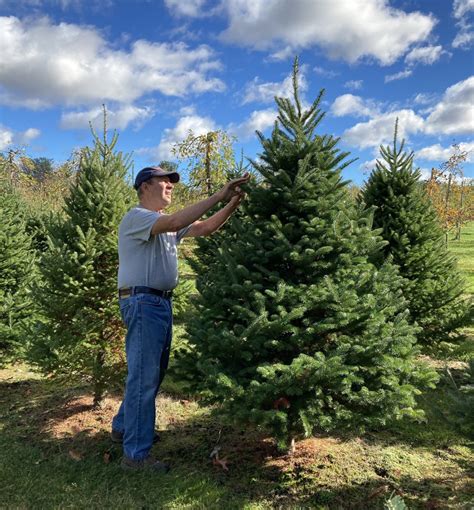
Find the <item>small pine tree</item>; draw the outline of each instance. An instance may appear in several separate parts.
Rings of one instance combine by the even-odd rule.
[[[133,195],[131,188],[124,180],[130,165],[128,158],[114,151],[117,141],[116,133],[108,143],[104,110],[104,135],[101,141],[93,131],[94,146],[83,150],[77,177],[65,202],[64,214],[49,226],[48,251],[43,255],[40,266],[44,282],[37,290],[37,297],[45,318],[38,326],[30,350],[31,360],[47,372],[59,374],[77,374],[88,377],[92,380],[94,388],[94,404],[99,405],[109,380],[121,373],[119,369],[124,366],[123,339],[123,329],[117,304],[118,226],[121,219],[132,203]]]
[[[397,124],[396,122],[393,146],[380,147],[381,158],[377,163],[362,191],[361,200],[368,207],[375,207],[374,226],[381,229],[382,236],[387,242],[384,251],[384,257],[390,256],[404,278],[403,289],[404,296],[408,300],[411,320],[422,327],[417,336],[421,342],[428,345],[440,340],[445,340],[460,327],[469,322],[469,303],[463,298],[464,282],[456,266],[456,260],[447,250],[436,212],[419,180],[421,172],[413,167],[414,152],[408,153],[404,150],[404,141],[397,147]]]
[[[13,188],[7,186],[0,194],[0,346],[1,358],[3,362],[10,361],[22,355],[26,344],[26,334],[25,330],[27,323],[33,319],[34,314],[32,310],[31,285],[36,275],[35,256],[31,240],[27,233],[27,227],[25,215],[26,206]]]
[[[330,136],[320,136],[314,133],[324,114],[319,109],[322,91],[309,109],[303,110],[298,96],[297,65],[295,61],[293,82],[294,100],[278,98],[279,116],[270,140],[259,134],[263,147],[260,163],[253,164],[263,178],[262,184],[247,186],[248,196],[244,206],[245,220],[237,215],[228,223],[225,234],[212,251],[200,243],[209,269],[196,281],[200,295],[195,316],[189,325],[189,343],[177,352],[177,371],[209,401],[222,404],[218,410],[225,411],[237,421],[250,421],[269,428],[283,447],[298,434],[310,435],[314,429],[328,430],[337,427],[381,427],[390,419],[405,416],[418,417],[423,413],[416,409],[415,398],[419,385],[433,383],[436,374],[414,363],[415,328],[406,322],[406,304],[400,293],[400,279],[393,265],[384,264],[378,271],[369,259],[383,242],[371,228],[371,214],[356,208],[340,175],[347,155],[336,148],[338,140]]]

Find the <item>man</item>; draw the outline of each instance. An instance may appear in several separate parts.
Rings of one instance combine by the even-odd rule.
[[[155,167],[146,167],[137,174],[134,186],[139,196],[139,205],[128,212],[123,218],[119,227],[119,263],[118,280],[120,312],[127,328],[126,349],[128,372],[124,398],[119,410],[112,423],[112,441],[123,442],[124,457],[121,464],[124,469],[151,469],[158,472],[168,472],[169,466],[152,457],[149,453],[153,443],[160,439],[155,433],[155,399],[168,365],[172,334],[172,291],[178,283],[177,246],[183,237],[209,236],[222,226],[238,206],[244,196],[239,186],[249,181],[249,174],[229,182],[221,190],[210,197],[170,215],[164,214],[163,210],[171,203],[174,184],[179,181],[179,173]],[[198,220],[219,202],[228,203],[204,222]]]

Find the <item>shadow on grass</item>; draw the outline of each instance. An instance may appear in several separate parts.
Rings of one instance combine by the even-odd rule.
[[[120,402],[120,395],[109,396],[100,410],[92,409],[92,398],[86,387],[67,385],[59,387],[52,381],[27,380],[0,383],[0,423],[2,427],[0,439],[0,507],[52,507],[56,506],[138,508],[291,508],[297,507],[339,509],[383,508],[383,501],[394,491],[403,496],[410,508],[449,508],[451,503],[462,504],[474,496],[469,481],[472,457],[458,447],[461,438],[442,420],[429,428],[423,424],[397,426],[388,432],[371,432],[362,439],[354,435],[323,435],[299,442],[294,456],[279,456],[274,442],[260,431],[250,427],[240,428],[219,420],[180,393],[177,398],[165,394],[159,397],[159,420],[162,425],[161,442],[153,449],[161,459],[170,461],[173,467],[169,475],[158,477],[143,473],[124,473],[120,470],[121,446],[110,443],[109,434],[110,421]],[[429,394],[425,403],[435,418],[438,399]],[[209,454],[217,446],[222,464],[213,464]],[[426,459],[413,454],[414,448],[426,450]],[[434,465],[423,470],[425,461]],[[439,462],[444,473],[434,466]],[[171,380],[166,389],[174,388]]]

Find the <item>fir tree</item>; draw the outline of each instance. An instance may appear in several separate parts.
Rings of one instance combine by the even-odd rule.
[[[31,359],[46,371],[59,374],[77,374],[89,377],[94,384],[94,404],[99,405],[109,380],[119,374],[124,364],[123,341],[123,330],[117,303],[117,280],[118,258],[117,247],[119,222],[132,202],[133,194],[124,179],[129,167],[129,160],[120,153],[114,151],[117,141],[116,133],[108,143],[104,110],[104,137],[101,141],[93,131],[94,146],[83,150],[77,177],[65,202],[64,213],[49,227],[48,250],[41,259],[43,285],[37,289],[38,299],[46,319],[38,327],[30,350]]]
[[[35,277],[35,256],[31,240],[27,233],[27,227],[25,215],[26,206],[14,189],[8,186],[0,193],[0,349],[2,361],[4,362],[21,356],[26,344],[26,328],[28,321],[32,320],[34,315],[32,310],[31,285]]]
[[[264,150],[254,168],[263,176],[262,184],[250,186],[244,208],[245,218],[236,216],[227,226],[220,243],[209,237],[214,249],[203,249],[207,269],[196,281],[200,295],[196,313],[189,325],[189,343],[177,353],[177,370],[207,401],[220,403],[219,409],[239,421],[251,421],[270,428],[283,446],[298,433],[309,435],[315,430],[342,427],[383,426],[387,420],[404,416],[418,417],[423,413],[416,409],[415,398],[417,387],[433,383],[436,374],[414,363],[416,328],[408,324],[406,306],[400,290],[400,278],[393,265],[385,264],[377,271],[370,259],[383,243],[377,232],[371,230],[371,212],[356,208],[340,175],[348,156],[337,149],[337,139],[314,133],[324,115],[319,108],[323,91],[308,110],[303,110],[298,96],[297,65],[295,61],[293,84],[295,101],[278,97],[279,116],[270,140],[258,133]]]
[[[408,153],[404,150],[404,141],[397,147],[397,124],[396,122],[393,146],[380,147],[381,159],[377,160],[376,165],[362,191],[361,200],[369,207],[375,206],[374,226],[381,229],[382,236],[387,242],[383,252],[385,257],[390,256],[404,278],[403,287],[404,296],[409,301],[410,320],[422,327],[417,336],[421,342],[428,345],[440,340],[446,339],[461,326],[469,322],[469,304],[463,297],[464,283],[456,264],[455,258],[448,252],[436,212],[426,194],[420,180],[420,171],[413,167],[414,152]]]

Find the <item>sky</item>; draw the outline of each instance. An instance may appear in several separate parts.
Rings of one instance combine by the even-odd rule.
[[[326,113],[317,133],[340,136],[339,147],[357,159],[343,171],[344,177],[359,185],[367,178],[379,154],[380,144],[392,144],[395,119],[399,119],[399,138],[405,138],[407,149],[415,151],[415,162],[425,176],[451,156],[453,142],[469,153],[464,175],[474,178],[474,0],[77,0],[0,0],[0,152],[22,146],[29,156],[51,158],[58,164],[67,160],[76,149],[92,143],[89,121],[100,131],[102,123],[102,104],[107,106],[109,128],[119,132],[118,149],[132,155],[135,174],[141,168],[173,157],[169,149],[192,130],[196,135],[221,128],[237,138],[236,153],[255,159],[261,150],[255,129],[269,136],[276,116],[274,96],[291,96],[291,68],[296,55],[300,61],[300,90],[305,104],[310,104],[324,88],[322,108]]]

